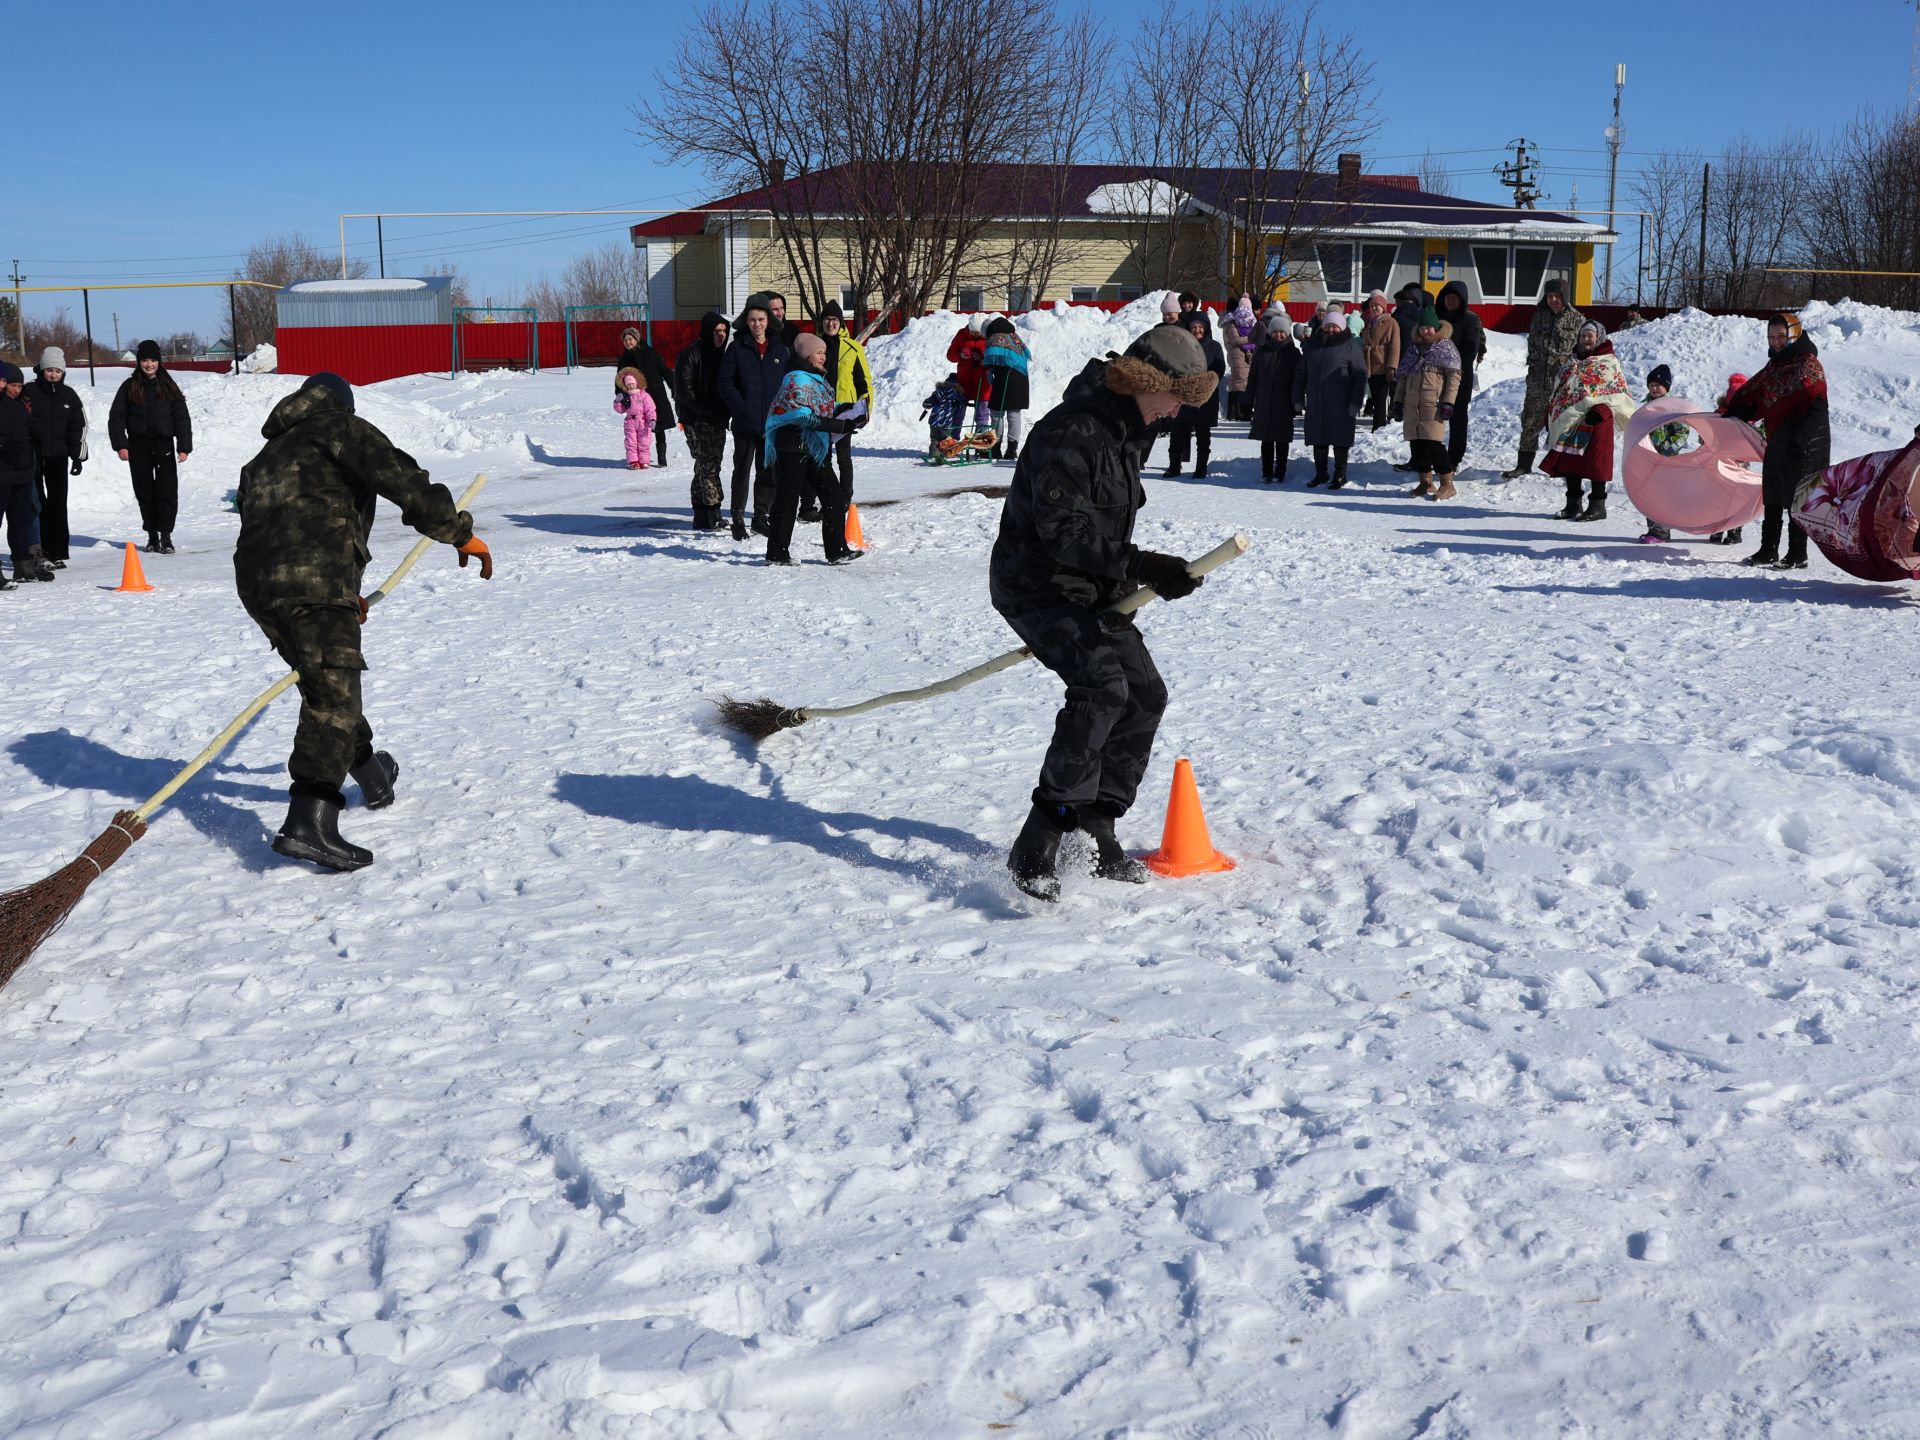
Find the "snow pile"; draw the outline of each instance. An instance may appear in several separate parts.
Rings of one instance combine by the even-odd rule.
[[[1030,349],[1030,403],[1027,413],[1029,424],[1059,403],[1068,383],[1093,359],[1125,350],[1140,334],[1160,321],[1160,302],[1167,292],[1159,290],[1112,313],[1092,307],[1066,305],[1012,316],[1015,328]],[[868,347],[881,409],[864,435],[867,443],[924,449],[927,427],[919,415],[920,402],[956,367],[947,357],[949,345],[969,321],[966,313],[939,311],[910,321],[898,334],[875,338]]]
[[[297,282],[286,287],[288,291],[304,294],[382,294],[429,289],[430,282],[424,279],[395,277],[391,278],[366,277],[353,279],[315,280]]]
[[[262,343],[240,362],[240,369],[243,373],[254,374],[269,374],[277,372],[277,349],[272,343]]]
[[[1142,215],[1169,215],[1183,211],[1189,202],[1189,196],[1157,178],[1107,184],[1099,187],[1086,196],[1086,209],[1095,214]]]

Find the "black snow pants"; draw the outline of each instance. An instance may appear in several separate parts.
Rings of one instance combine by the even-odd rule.
[[[1129,620],[1106,617],[1084,606],[1066,604],[1002,615],[1040,662],[1066,682],[1066,693],[1032,798],[1037,805],[1090,807],[1118,819],[1130,809],[1148,764],[1157,729],[1167,703],[1167,691],[1141,636]]]
[[[178,511],[178,471],[172,439],[133,438],[128,445],[129,464],[133,489],[140,509],[143,528],[151,532],[170,534],[175,527]]]

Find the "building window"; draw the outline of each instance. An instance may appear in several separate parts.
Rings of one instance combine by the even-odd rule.
[[[1390,281],[1393,269],[1398,257],[1399,247],[1397,243],[1366,243],[1361,245],[1361,274],[1360,293],[1369,294],[1375,290],[1385,291]]]
[[[1265,253],[1265,273],[1268,281],[1284,283],[1288,277],[1289,268],[1287,253],[1282,245],[1275,243],[1268,243]]]
[[[1023,285],[1010,285],[1006,292],[1006,306],[1009,311],[1020,312],[1031,310],[1033,305],[1032,287]]]
[[[1516,246],[1513,252],[1513,278],[1511,298],[1517,301],[1533,301],[1539,298],[1551,256],[1551,250],[1544,247]]]
[[[1144,291],[1140,287],[1132,286],[1120,286],[1117,291],[1117,298],[1123,302],[1131,302],[1142,298]]]
[[[962,312],[977,312],[985,310],[985,292],[983,287],[975,286],[968,286],[957,289],[957,309]]]
[[[1070,286],[1070,299],[1075,302],[1090,302],[1098,299],[1098,287],[1082,285]]]
[[[1508,247],[1475,245],[1471,249],[1471,255],[1478,282],[1481,299],[1485,301],[1498,301],[1506,299],[1508,294],[1509,254]]]
[[[1355,277],[1355,247],[1350,241],[1318,242],[1315,249],[1326,297],[1331,300],[1352,297]]]
[[[844,285],[839,288],[839,300],[843,313],[850,323],[857,325],[864,321],[866,309],[864,297],[858,294],[852,285]]]

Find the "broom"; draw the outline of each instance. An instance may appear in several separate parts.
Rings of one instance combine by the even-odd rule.
[[[65,921],[93,882],[147,832],[147,822],[194,776],[224,750],[261,711],[298,681],[298,672],[291,671],[249,704],[202,752],[140,806],[116,813],[110,826],[90,843],[78,858],[42,880],[0,896],[0,988],[5,986],[41,943]],[[380,587],[363,598],[370,610],[395,589],[435,541],[420,539]],[[456,505],[464,511],[485,485],[487,476],[478,474]]]
[[[993,658],[962,673],[918,689],[893,692],[843,707],[786,707],[771,699],[743,700],[723,696],[716,706],[721,722],[756,742],[815,719],[851,717],[887,706],[915,702],[955,692],[1031,658],[1031,651],[1023,646]],[[1241,532],[1188,565],[1189,576],[1202,577],[1244,554],[1251,544],[1248,536]],[[1108,608],[1108,613],[1124,615],[1133,613],[1157,597],[1157,592],[1144,586]]]

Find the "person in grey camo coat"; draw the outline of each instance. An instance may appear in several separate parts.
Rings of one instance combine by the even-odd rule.
[[[1571,357],[1585,317],[1566,300],[1561,280],[1549,278],[1531,321],[1527,349],[1528,367],[1517,462],[1514,468],[1503,473],[1503,478],[1515,479],[1533,470],[1540,436],[1547,424],[1549,403],[1558,373]]]

